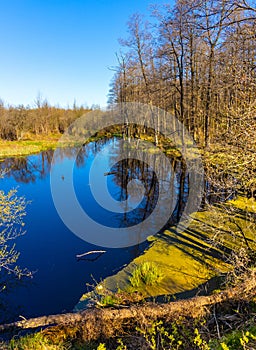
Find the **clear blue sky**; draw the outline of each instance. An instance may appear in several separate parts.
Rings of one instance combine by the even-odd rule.
[[[109,86],[113,73],[107,68],[116,65],[115,52],[119,51],[118,37],[126,37],[126,24],[132,14],[136,12],[147,14],[150,4],[166,3],[170,1],[154,0],[34,0],[0,0],[0,98],[7,104],[17,104],[33,105],[36,98],[39,93],[53,105],[59,104],[64,107],[73,104],[74,98],[79,104],[99,104],[103,107],[106,103]]]

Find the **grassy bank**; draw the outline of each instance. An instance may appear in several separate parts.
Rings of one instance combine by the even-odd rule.
[[[54,316],[52,323],[56,324],[34,334],[2,343],[0,348],[4,350],[66,350],[70,349],[120,350],[140,349],[149,350],[188,350],[243,350],[256,348],[256,329],[255,325],[256,305],[256,271],[254,267],[245,263],[242,256],[238,255],[239,263],[233,264],[234,260],[227,261],[231,250],[236,250],[236,246],[247,250],[244,234],[251,249],[255,249],[254,245],[256,204],[254,200],[240,196],[234,200],[208,207],[204,211],[194,214],[192,222],[184,231],[176,231],[172,228],[151,239],[151,246],[139,257],[117,274],[101,282],[96,288],[97,307],[86,311],[59,317]],[[163,294],[173,295],[189,287],[193,288],[215,274],[228,271],[226,284],[209,296],[171,302],[164,304],[150,303],[140,300],[148,296]],[[143,269],[137,269],[147,262],[152,263],[146,273],[151,275],[150,279],[143,277]],[[86,294],[81,300],[77,308],[83,309],[86,298],[93,296]],[[31,320],[30,324],[38,330],[35,321]],[[131,283],[133,278],[138,279],[138,283]],[[18,327],[24,328],[26,322]],[[46,316],[44,321],[49,321]],[[135,275],[134,271],[140,271]]]
[[[256,224],[252,217],[256,212],[256,202],[252,199],[248,199],[244,197],[239,197],[235,200],[212,206],[208,206],[206,210],[194,214],[191,223],[182,231],[173,227],[154,237],[150,237],[150,246],[145,252],[116,274],[107,278],[97,285],[93,293],[85,293],[76,306],[75,310],[80,310],[86,307],[89,298],[94,298],[98,303],[111,304],[118,303],[117,293],[124,292],[128,294],[136,294],[136,299],[161,296],[167,299],[179,293],[195,289],[214,276],[232,271],[234,262],[230,253],[237,248],[247,249],[246,243],[251,245],[250,249],[255,249],[255,240]],[[146,278],[153,279],[153,283],[147,283]],[[143,275],[140,270],[144,268],[148,269]],[[152,264],[150,268],[147,264]]]
[[[65,147],[81,145],[81,142],[79,143],[75,141],[60,141],[62,134],[54,134],[43,138],[45,137],[34,137],[28,140],[12,141],[0,140],[0,161],[6,158],[11,157],[21,157],[39,153],[46,150],[55,149],[58,147]]]
[[[58,141],[61,135],[54,134],[56,135],[47,136],[46,138],[42,137],[33,137],[32,139],[26,140],[14,141],[0,140],[0,159],[7,158],[7,157],[26,156],[31,154],[35,154],[47,150],[56,148]]]

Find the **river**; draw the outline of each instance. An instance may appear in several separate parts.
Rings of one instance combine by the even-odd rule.
[[[20,255],[17,263],[22,268],[27,268],[34,273],[32,278],[25,277],[19,280],[10,277],[5,291],[1,293],[0,301],[1,305],[1,322],[10,322],[16,320],[21,316],[28,318],[43,315],[72,311],[82,294],[89,290],[104,278],[115,273],[139,255],[147,246],[147,241],[127,248],[104,248],[89,243],[79,238],[68,229],[59,217],[53,202],[50,185],[50,173],[53,151],[49,150],[42,153],[21,158],[9,158],[0,163],[1,168],[7,172],[0,182],[0,189],[6,192],[13,188],[17,188],[19,196],[24,196],[28,202],[25,220],[25,233],[15,240],[16,248]],[[130,160],[129,163],[119,162],[111,173],[107,174],[108,188],[111,195],[118,201],[126,199],[127,181],[139,177],[145,182],[146,196],[137,209],[128,214],[117,214],[102,208],[94,199],[90,189],[89,180],[89,170],[97,152],[119,143],[118,139],[111,140],[102,140],[83,146],[78,154],[76,148],[67,148],[59,149],[57,160],[52,166],[56,170],[65,168],[71,162],[75,160],[74,173],[74,185],[78,199],[82,206],[93,219],[107,226],[122,227],[132,225],[147,217],[154,209],[156,203],[158,184],[148,166],[136,160]],[[182,197],[178,196],[178,200],[171,221],[175,222],[180,215],[181,207],[185,202],[187,193],[187,184],[179,170],[175,180],[175,188],[176,194],[182,192]],[[76,255],[90,251],[103,249],[107,251],[95,260],[77,260]],[[171,160],[176,169],[181,168],[179,160]],[[106,152],[106,161],[116,154]],[[129,166],[128,178],[123,176]],[[181,181],[184,187],[181,192],[180,183]],[[59,181],[66,181],[63,176]]]

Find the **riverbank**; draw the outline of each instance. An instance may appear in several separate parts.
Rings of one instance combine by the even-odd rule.
[[[44,136],[41,135],[37,136],[31,134],[25,139],[12,141],[0,139],[0,160],[5,158],[12,157],[19,157],[26,156],[39,153],[43,151],[56,148],[60,146],[63,147],[73,145],[77,142],[69,140],[68,142],[63,141],[59,142],[63,134],[55,134],[57,133]],[[118,129],[111,132],[99,132],[85,141],[88,143],[97,141],[105,138],[109,138],[114,137],[121,138],[123,133]],[[169,142],[161,149],[168,155],[179,156],[179,152],[174,148],[170,147]],[[143,134],[141,136],[141,140],[150,142],[154,143],[154,138]],[[80,142],[77,144],[81,144],[81,140]]]
[[[83,310],[87,305],[88,297],[93,297],[96,307],[90,310],[62,316],[43,317],[44,321],[51,320],[50,324],[62,323],[58,326],[49,328],[44,331],[8,344],[3,344],[2,349],[96,349],[154,349],[154,342],[162,340],[166,346],[158,349],[198,349],[238,349],[242,341],[254,342],[255,330],[252,326],[255,316],[252,310],[256,310],[255,302],[254,275],[246,279],[245,285],[250,289],[240,288],[233,295],[227,287],[225,294],[230,296],[223,301],[221,290],[215,291],[214,295],[219,295],[220,299],[214,297],[198,298],[177,303],[169,303],[186,290],[194,290],[216,274],[230,273],[232,279],[237,273],[236,268],[247,269],[246,265],[238,266],[233,259],[241,259],[240,263],[246,256],[229,256],[230,251],[238,247],[248,250],[248,245],[254,250],[256,202],[241,195],[231,201],[206,206],[204,210],[193,215],[190,225],[182,231],[171,227],[159,235],[150,238],[150,247],[140,256],[114,276],[109,277],[95,286],[95,296],[85,294],[75,310]],[[131,278],[135,275],[134,271],[147,262],[154,263],[157,277],[151,285],[139,280],[137,285],[132,285]],[[166,303],[162,305],[145,303],[144,298],[164,298]],[[169,304],[175,311],[171,320],[163,316],[160,310],[169,310]],[[82,319],[75,325],[72,320],[87,313],[91,315],[86,321]],[[235,348],[228,344],[235,338]],[[240,331],[234,331],[239,321]],[[111,328],[115,333],[103,333]],[[223,348],[221,344],[227,344],[228,348]],[[148,310],[145,316],[143,306]],[[237,281],[241,283],[239,272]],[[202,311],[202,314],[195,311]],[[206,304],[201,303],[206,300]]]
[[[37,329],[37,333],[17,339],[0,343],[2,350],[38,350],[42,348],[46,350],[91,349],[99,350],[158,349],[225,350],[255,349],[256,341],[255,313],[256,307],[256,268],[251,268],[245,273],[230,287],[217,292],[210,296],[201,296],[186,300],[178,301],[165,304],[147,303],[140,305],[135,305],[125,308],[95,308],[73,314],[64,314],[19,321],[14,324],[0,326],[0,331],[17,331],[21,334],[26,329]],[[45,329],[38,332],[41,326]]]
[[[28,140],[13,141],[1,140],[0,138],[0,161],[6,158],[15,157],[25,157],[31,155],[40,153],[44,151],[50,150],[54,150],[58,147],[68,147],[73,146],[71,147],[77,146],[82,144],[74,141],[60,141],[62,134],[54,134],[43,138],[45,137],[34,137]]]
[[[205,210],[194,215],[189,227],[182,232],[175,232],[171,229],[165,231],[162,236],[155,236],[148,250],[117,274],[104,280],[96,287],[97,295],[95,306],[75,313],[45,316],[29,320],[22,320],[13,324],[0,326],[0,331],[7,331],[22,334],[29,329],[35,329],[36,333],[0,344],[2,350],[38,350],[43,348],[47,350],[89,349],[106,350],[150,349],[234,350],[255,349],[256,341],[255,313],[256,309],[256,276],[255,261],[246,261],[246,255],[239,255],[242,250],[247,248],[242,232],[243,232],[252,251],[254,247],[256,204],[254,200],[240,196],[234,200],[209,207]],[[175,301],[175,295],[164,303],[146,302],[140,299],[154,293],[156,297],[159,292],[164,290],[171,280],[170,289],[177,283],[179,291],[192,278],[190,284],[195,285],[208,276],[202,266],[206,262],[211,274],[227,271],[225,283],[208,296],[201,296]],[[166,272],[156,284],[150,285],[144,284],[132,291],[130,281],[133,269],[149,259]],[[237,251],[237,256],[232,256],[235,260],[227,262],[223,259],[228,257],[229,249]],[[79,305],[82,309],[85,300],[81,300]],[[219,251],[218,257],[213,255]],[[122,292],[120,286],[125,290],[127,292]],[[133,296],[128,300],[127,295]],[[211,244],[215,238],[215,245]],[[112,291],[105,288],[112,287]],[[179,241],[175,240],[174,233]],[[176,262],[178,267],[174,269]],[[182,252],[181,246],[185,247]]]
[[[55,134],[50,136],[44,137],[34,137],[28,140],[12,141],[4,140],[0,140],[0,160],[9,157],[16,157],[27,156],[33,154],[39,153],[46,150],[53,149],[57,148],[58,141],[62,134]]]
[[[154,297],[163,300],[167,300],[179,294],[186,296],[192,293],[188,291],[201,292],[196,289],[215,276],[227,273],[234,268],[232,259],[230,255],[232,251],[237,249],[237,254],[243,249],[249,248],[245,245],[250,245],[250,249],[255,250],[256,246],[254,241],[256,229],[255,217],[256,213],[256,201],[240,196],[234,200],[206,207],[204,211],[193,214],[192,219],[188,227],[184,221],[184,231],[171,227],[160,234],[149,238],[151,244],[147,250],[116,274],[107,278],[96,285],[93,292],[85,293],[75,307],[75,311],[84,310],[89,304],[110,305],[122,303],[123,292],[127,296],[136,294],[136,300]],[[159,278],[151,283],[145,282],[137,273],[143,266],[151,264],[146,273],[149,277],[157,271]]]

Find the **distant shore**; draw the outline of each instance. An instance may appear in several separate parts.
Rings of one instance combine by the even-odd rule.
[[[61,134],[57,135],[53,135],[45,137],[36,137],[32,139],[26,140],[14,140],[16,141],[2,140],[0,138],[0,160],[6,158],[10,157],[25,156],[42,152],[49,149],[53,149],[57,147],[58,141],[61,136]]]

